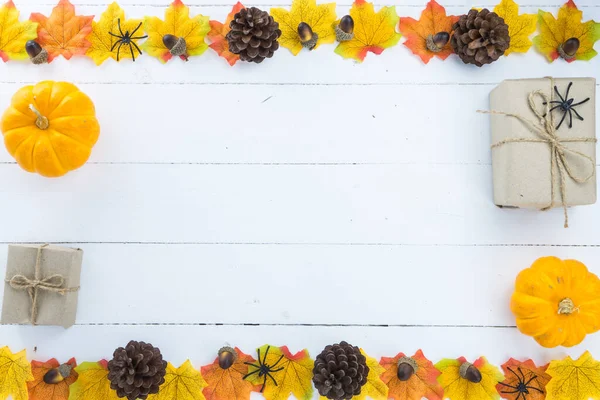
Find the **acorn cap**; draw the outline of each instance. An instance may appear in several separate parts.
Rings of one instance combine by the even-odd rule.
[[[397,368],[397,376],[400,381],[406,381],[410,379],[417,370],[418,366],[415,360],[409,357],[403,357],[398,360]]]
[[[481,382],[482,378],[481,372],[472,364],[468,362],[464,362],[459,369],[459,373],[461,377],[473,383],[477,383]]]
[[[426,39],[426,44],[429,51],[436,52],[440,52],[448,43],[450,39],[450,33],[442,31],[437,33],[434,35],[428,35]]]
[[[48,54],[46,50],[41,47],[41,45],[34,40],[30,40],[26,42],[25,49],[33,64],[40,64],[47,63],[48,59]]]
[[[575,56],[580,46],[580,42],[578,38],[573,37],[567,40],[558,47],[558,51],[561,57],[568,60],[575,58]]]
[[[169,49],[171,54],[175,57],[185,55],[187,51],[187,48],[185,39],[169,34],[165,34],[162,39],[164,44],[167,49]]]
[[[237,359],[237,352],[231,347],[226,346],[219,349],[218,354],[218,361],[220,368],[224,369],[228,369],[234,364]]]

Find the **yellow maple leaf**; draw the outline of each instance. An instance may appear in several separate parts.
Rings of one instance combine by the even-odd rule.
[[[559,9],[557,20],[551,13],[539,10],[538,15],[539,36],[534,37],[533,42],[537,50],[544,55],[551,62],[560,57],[558,49],[563,44],[569,39],[574,38],[579,40],[579,47],[576,52],[574,57],[566,61],[571,62],[575,60],[589,60],[598,54],[593,47],[595,42],[600,39],[600,24],[592,20],[584,23],[581,22],[583,14],[576,6],[572,0],[570,0]]]
[[[600,363],[594,359],[587,350],[575,361],[569,356],[562,360],[551,361],[546,373],[552,377],[546,388],[546,400],[579,400],[600,399]]]
[[[303,47],[298,34],[298,27],[301,22],[308,24],[314,33],[318,35],[318,39],[314,48],[316,49],[319,45],[326,43],[333,43],[335,39],[334,23],[336,19],[336,3],[330,3],[317,5],[315,0],[293,0],[290,11],[283,8],[271,8],[271,14],[279,26],[282,33],[279,39],[279,43],[290,50],[295,56],[301,51]]]
[[[102,360],[98,362],[83,362],[74,369],[79,375],[77,381],[70,386],[70,391],[69,400],[120,400],[116,392],[110,388],[110,382],[107,377],[108,373],[107,364],[107,360]]]
[[[28,59],[28,56],[25,50],[25,42],[37,38],[37,32],[38,24],[30,21],[19,22],[19,12],[12,1],[10,0],[0,7],[0,58],[6,63],[9,59],[18,60]]]
[[[510,47],[506,50],[505,55],[508,55],[513,52],[522,53],[526,53],[533,44],[529,38],[536,30],[537,16],[534,14],[525,14],[519,15],[519,5],[512,0],[503,0],[493,9],[497,14],[504,19],[509,28],[510,42]]]
[[[314,363],[306,349],[292,355],[287,346],[277,347],[265,345],[257,350],[257,362],[249,364],[247,379],[260,388],[266,400],[288,400],[291,394],[300,400],[308,400],[312,398],[313,391],[312,380],[312,371]],[[265,375],[259,376],[259,371],[260,365],[267,365],[271,370],[270,375]],[[273,381],[277,382],[276,386]]]
[[[360,351],[365,356],[367,365],[369,367],[369,371],[366,384],[362,387],[359,395],[353,397],[353,399],[360,400],[366,400],[367,396],[374,400],[388,400],[389,387],[384,383],[380,377],[385,372],[385,368],[381,366],[377,360],[367,355],[361,347]]]
[[[141,46],[148,54],[157,58],[164,63],[171,59],[172,55],[163,42],[163,36],[169,34],[185,40],[187,52],[180,57],[186,61],[188,56],[198,56],[205,52],[208,46],[204,39],[208,32],[210,31],[209,18],[202,15],[198,15],[192,18],[189,17],[189,8],[182,3],[181,0],[176,0],[165,10],[165,20],[163,21],[156,17],[145,17],[144,22],[145,30],[148,35],[148,39]]]
[[[168,363],[165,378],[165,382],[159,387],[159,392],[148,397],[149,400],[205,400],[202,390],[208,385],[201,375],[199,371],[194,369],[190,361],[186,360],[179,368],[175,368],[171,363]]]
[[[444,399],[457,400],[495,400],[500,398],[496,388],[497,383],[504,380],[504,376],[498,368],[488,363],[485,357],[478,358],[472,365],[481,373],[481,380],[476,383],[469,380],[463,377],[460,372],[461,366],[467,361],[462,357],[458,359],[444,359],[438,362],[435,366],[441,373],[437,380],[444,389]]]
[[[27,382],[35,379],[32,373],[31,366],[27,359],[25,350],[13,354],[7,346],[0,348],[0,399],[5,399],[12,395],[12,400],[28,400],[28,394]]]
[[[92,31],[86,39],[92,44],[86,53],[86,55],[93,59],[96,65],[99,65],[109,58],[118,61],[125,58],[130,59],[137,57],[140,53],[137,43],[137,41],[145,37],[143,31],[141,19],[132,19],[126,20],[124,11],[116,2],[112,2],[102,14],[99,21],[92,23]],[[131,46],[125,45],[117,44],[118,38],[112,35],[122,35],[122,33],[127,34],[132,37]]]
[[[335,52],[345,58],[351,58],[357,61],[362,62],[369,51],[377,55],[381,54],[384,50],[397,44],[402,34],[396,32],[396,28],[399,20],[395,7],[383,7],[375,14],[373,4],[364,0],[355,0],[350,11],[350,15],[353,19],[355,24],[354,33],[354,39],[342,42],[336,47]]]

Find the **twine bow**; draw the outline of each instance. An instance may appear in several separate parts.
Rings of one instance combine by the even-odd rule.
[[[541,90],[535,90],[528,95],[528,105],[540,122],[536,123],[518,114],[507,113],[493,110],[489,111],[477,111],[483,113],[502,115],[515,118],[521,122],[532,132],[537,134],[538,138],[510,138],[502,140],[492,145],[492,149],[511,143],[547,143],[551,149],[551,197],[550,204],[541,210],[545,211],[554,207],[555,179],[558,172],[559,180],[559,188],[564,215],[564,228],[568,227],[566,176],[578,183],[583,184],[590,180],[595,174],[596,168],[594,160],[589,156],[581,152],[568,148],[565,143],[580,142],[586,142],[597,143],[597,138],[587,137],[560,138],[557,134],[550,108],[553,95],[552,89],[550,97]],[[586,161],[591,165],[591,173],[583,178],[574,171],[567,157],[567,152]],[[537,95],[545,102],[544,114],[539,113],[534,102]],[[551,89],[554,85],[553,78],[549,78],[551,83]]]
[[[64,277],[59,274],[55,274],[42,279],[41,278],[41,257],[42,249],[49,245],[45,244],[39,247],[37,251],[36,263],[34,269],[34,278],[32,279],[20,274],[13,276],[10,280],[6,280],[14,290],[27,290],[31,301],[31,315],[30,320],[32,325],[37,325],[38,309],[38,291],[41,290],[62,295],[68,292],[78,291],[80,287],[68,288],[63,288],[65,281]]]

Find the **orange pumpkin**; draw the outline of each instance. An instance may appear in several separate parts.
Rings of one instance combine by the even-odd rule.
[[[515,315],[518,329],[523,333],[533,337],[540,344],[545,347],[555,347],[560,345],[570,347],[581,343],[586,335],[598,331],[600,327],[600,281],[597,276],[589,272],[585,265],[578,261],[572,260],[564,260],[554,257],[545,257],[537,260],[531,267],[520,272],[516,280],[516,288],[511,299],[511,310]]]
[[[45,81],[32,86],[24,86],[13,96],[10,107],[5,111],[0,122],[0,129],[4,136],[5,145],[8,151],[22,168],[30,172],[36,172],[47,177],[58,177],[80,167],[87,161],[98,138],[100,130],[92,101],[73,84],[62,82]]]

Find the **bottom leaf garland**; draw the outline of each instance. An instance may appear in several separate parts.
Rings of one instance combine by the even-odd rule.
[[[471,363],[464,358],[440,360],[435,366],[419,349],[412,357],[399,352],[395,357],[382,357],[379,362],[359,348],[345,342],[326,347],[314,362],[305,348],[293,355],[286,346],[264,345],[256,350],[256,359],[237,348],[223,347],[214,362],[199,369],[188,360],[178,367],[168,362],[164,378],[156,393],[139,395],[138,399],[161,400],[249,400],[252,392],[260,392],[268,400],[286,400],[291,396],[303,400],[313,399],[315,384],[324,397],[334,400],[345,398],[350,394],[356,399],[435,400],[480,400],[489,399],[528,400],[577,400],[600,399],[600,363],[587,351],[574,361],[571,357],[552,361],[548,365],[538,366],[531,360],[521,361],[511,358],[499,368],[489,364],[484,356]],[[11,396],[15,400],[37,399],[54,400],[118,400],[116,383],[109,379],[109,370],[124,368],[131,374],[131,385],[143,385],[147,377],[155,374],[146,367],[153,364],[147,360],[162,359],[160,350],[142,342],[131,341],[129,349],[142,349],[131,358],[124,358],[116,351],[110,369],[108,361],[84,362],[78,365],[73,357],[62,365],[55,359],[44,361],[27,361],[25,350],[13,354],[8,347],[0,347],[0,400]]]

